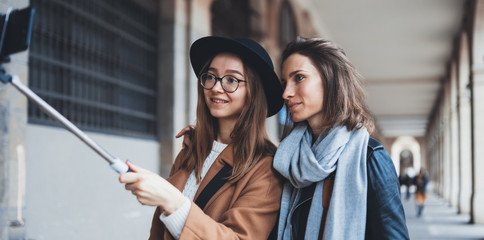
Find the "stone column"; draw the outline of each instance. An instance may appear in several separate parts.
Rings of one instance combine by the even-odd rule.
[[[471,156],[472,152],[471,137],[471,120],[470,97],[467,86],[469,82],[470,74],[470,70],[467,34],[464,32],[461,37],[460,42],[460,47],[458,77],[458,119],[459,145],[460,177],[459,213],[470,213],[470,208],[472,188],[472,179]]]
[[[450,122],[449,127],[450,135],[449,148],[450,152],[451,168],[451,183],[450,181],[452,191],[451,192],[451,202],[452,206],[457,207],[459,200],[459,170],[458,146],[457,117],[457,81],[456,64],[454,60],[451,65],[450,77],[449,88],[450,99],[449,104],[449,120]]]
[[[174,113],[174,77],[175,65],[174,60],[175,50],[174,46],[175,42],[174,31],[175,33],[175,0],[168,0],[164,1],[160,1],[159,22],[158,36],[159,46],[158,54],[159,58],[158,67],[158,121],[158,132],[160,143],[160,174],[163,176],[167,176],[169,172],[172,161],[174,157],[173,147],[174,123],[173,119]]]
[[[441,129],[443,137],[442,145],[443,163],[443,175],[444,193],[444,199],[450,202],[452,193],[452,188],[451,161],[450,138],[450,121],[449,114],[450,106],[449,107],[450,96],[448,78],[444,84],[444,90],[443,92],[444,96],[442,100],[441,107],[441,114],[442,120]]]
[[[25,236],[22,221],[16,222],[18,209],[23,210],[25,205],[24,198],[24,194],[25,174],[18,174],[25,170],[22,164],[19,165],[18,149],[23,152],[25,144],[25,134],[27,119],[27,99],[9,84],[0,83],[0,239],[19,239]],[[3,65],[7,73],[18,76],[25,85],[28,82],[27,75],[28,56],[27,52],[18,53],[11,56],[11,62]],[[4,0],[0,2],[0,11],[4,14],[9,7],[16,9],[27,7],[28,0]]]
[[[427,170],[429,174],[430,179],[433,183],[434,187],[434,190],[437,194],[442,195],[442,191],[441,186],[442,186],[441,169],[440,144],[439,127],[438,129],[439,123],[439,116],[433,119],[429,126],[429,130],[426,139],[426,149],[427,149],[426,153],[428,160]]]
[[[8,194],[9,166],[9,126],[8,122],[9,116],[9,95],[7,90],[8,86],[0,82],[0,239],[7,239],[7,232],[8,220],[7,216],[8,202]]]
[[[440,114],[437,125],[438,139],[438,153],[437,158],[439,169],[439,190],[442,196],[447,200],[446,183],[446,170],[445,149],[445,140],[443,118],[442,114]]]
[[[484,224],[484,175],[481,173],[484,168],[484,148],[481,146],[484,146],[484,68],[480,69],[475,69],[473,72],[474,76],[473,83],[473,118],[474,127],[473,131],[474,159],[473,173],[474,179],[474,197],[473,202],[475,221],[477,223]]]
[[[484,224],[484,175],[481,173],[484,168],[484,144],[484,0],[477,1],[475,6],[473,42],[472,51],[473,66],[472,67],[472,91],[473,135],[473,170],[474,184],[472,204],[473,204],[473,219],[475,223]]]

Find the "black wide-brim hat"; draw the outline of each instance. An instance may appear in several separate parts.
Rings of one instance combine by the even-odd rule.
[[[190,48],[190,58],[193,69],[198,78],[201,73],[202,68],[207,61],[219,53],[228,52],[236,54],[243,60],[244,64],[248,64],[252,66],[259,75],[262,81],[266,98],[267,99],[268,111],[267,118],[277,113],[283,105],[282,92],[282,86],[274,70],[273,64],[270,57],[263,47],[256,42],[246,38],[237,38],[233,39],[222,37],[211,36],[201,38],[195,41]]]

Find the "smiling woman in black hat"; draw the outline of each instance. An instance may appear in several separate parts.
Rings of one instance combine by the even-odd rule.
[[[272,167],[272,159],[276,148],[270,141],[266,131],[265,118],[276,114],[283,105],[282,90],[279,80],[273,69],[272,61],[267,53],[258,43],[244,38],[232,39],[220,37],[205,37],[194,42],[190,50],[190,56],[193,69],[199,79],[197,117],[191,143],[179,153],[171,170],[169,178],[165,180],[158,175],[131,164],[130,168],[136,172],[120,175],[120,182],[126,183],[126,189],[132,191],[142,205],[158,206],[152,222],[150,239],[267,239],[277,220],[282,189],[282,184]]]

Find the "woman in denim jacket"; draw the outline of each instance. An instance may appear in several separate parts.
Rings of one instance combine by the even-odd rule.
[[[282,72],[281,79],[284,90],[283,97],[290,121],[274,158],[274,168],[286,178],[283,191],[277,234],[278,239],[409,239],[403,209],[400,197],[398,178],[392,161],[380,143],[369,137],[374,127],[372,118],[365,104],[361,78],[344,54],[343,50],[331,42],[323,39],[307,39],[299,38],[287,46],[282,55]]]

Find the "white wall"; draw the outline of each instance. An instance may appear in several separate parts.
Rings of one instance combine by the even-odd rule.
[[[26,237],[30,239],[42,240],[69,239],[91,239],[148,239],[152,215],[154,208],[140,205],[132,194],[124,189],[124,185],[118,183],[118,175],[109,166],[107,162],[69,132],[60,128],[29,124],[27,128],[26,155],[26,201],[24,213]],[[112,154],[122,159],[128,159],[138,165],[155,172],[159,172],[159,146],[157,141],[130,138],[87,132],[94,140]]]

